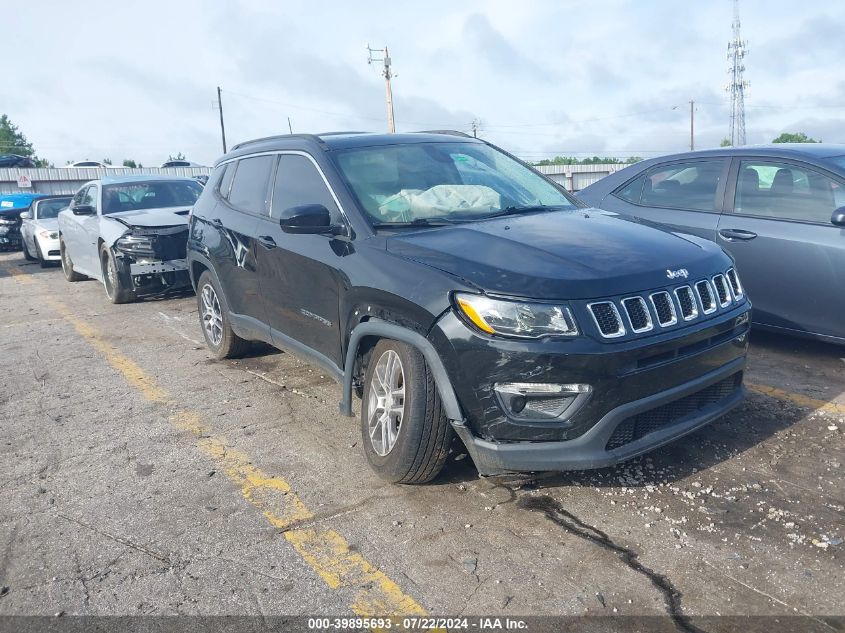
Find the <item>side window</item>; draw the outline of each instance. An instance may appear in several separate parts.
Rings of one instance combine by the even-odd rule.
[[[722,159],[677,163],[656,167],[647,172],[643,181],[640,197],[640,205],[707,211],[715,211],[715,199],[724,164]]]
[[[272,217],[278,217],[285,210],[292,207],[310,204],[323,204],[330,212],[333,222],[340,222],[340,213],[335,202],[320,173],[309,159],[300,155],[281,155],[277,171],[272,200]]]
[[[74,196],[72,202],[73,206],[84,204],[83,201],[88,191],[89,187],[82,187]]]
[[[219,180],[218,193],[225,199],[229,198],[228,197],[232,181],[236,170],[237,162],[230,162],[219,168],[220,173]],[[215,182],[219,179],[215,176]]]
[[[97,187],[93,185],[88,187],[82,199],[81,204],[90,205],[96,209],[97,207]]]
[[[628,183],[613,193],[617,196],[622,199],[635,204],[640,204],[644,183],[647,178],[645,172],[638,177]]]
[[[228,200],[233,207],[249,212],[267,214],[267,194],[269,179],[275,156],[269,155],[238,160],[237,168],[234,174]]]
[[[844,197],[841,185],[832,179],[813,170],[786,163],[755,161],[742,161],[740,165],[734,205],[735,212],[742,214],[828,224],[831,219],[832,214]]]

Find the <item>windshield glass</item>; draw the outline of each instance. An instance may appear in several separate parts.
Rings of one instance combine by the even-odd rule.
[[[845,156],[832,156],[824,159],[825,162],[831,163],[837,167],[836,171],[841,172],[845,171]]]
[[[434,221],[439,220],[471,220],[494,216],[507,211],[534,210],[545,208],[576,208],[576,203],[546,180],[503,153],[481,143],[456,142],[452,143],[418,143],[345,149],[334,152],[336,163],[365,211],[379,224]]]
[[[68,197],[69,198],[52,199],[39,202],[36,209],[37,219],[45,219],[56,218],[59,212],[70,204],[72,198]]]
[[[107,214],[133,210],[182,206],[193,206],[202,191],[202,186],[194,181],[149,181],[106,185],[103,189],[103,214]]]

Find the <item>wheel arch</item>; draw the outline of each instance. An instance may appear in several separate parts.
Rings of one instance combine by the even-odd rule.
[[[340,412],[347,416],[353,416],[351,403],[355,365],[359,355],[359,348],[369,352],[379,339],[391,339],[400,341],[412,346],[422,353],[435,381],[447,418],[451,420],[462,421],[463,417],[459,402],[442,360],[431,342],[423,335],[407,327],[376,318],[372,318],[357,325],[350,334],[345,358],[343,376],[343,396],[340,405]]]

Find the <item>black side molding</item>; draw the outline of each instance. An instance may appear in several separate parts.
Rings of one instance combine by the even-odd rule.
[[[448,419],[454,421],[462,421],[463,417],[459,403],[446,370],[432,343],[419,333],[392,323],[378,319],[371,319],[354,327],[351,334],[345,360],[343,380],[343,398],[339,406],[341,413],[349,417],[353,416],[351,404],[354,362],[361,339],[366,336],[374,336],[402,341],[417,348],[423,355],[432,373]]]

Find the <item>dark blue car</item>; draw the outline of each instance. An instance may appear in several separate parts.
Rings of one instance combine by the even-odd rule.
[[[845,161],[845,145],[821,144],[779,144],[690,152],[643,161],[611,175],[579,192],[580,199],[593,206],[654,222],[677,232],[694,234],[716,242],[732,255],[754,306],[753,323],[767,329],[845,344]]]
[[[22,223],[20,214],[30,208],[32,201],[46,195],[35,193],[17,193],[13,194],[0,194],[0,250],[20,250],[22,245],[20,228]]]

